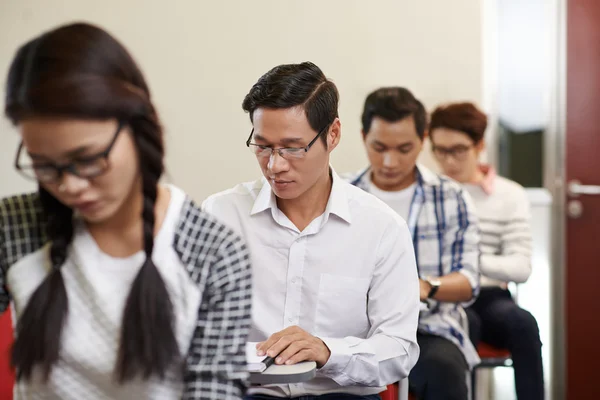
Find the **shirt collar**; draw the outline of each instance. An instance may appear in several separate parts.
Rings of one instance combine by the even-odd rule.
[[[325,214],[326,218],[330,214],[334,214],[348,223],[351,223],[351,216],[349,206],[349,200],[347,191],[349,184],[340,178],[333,168],[330,167],[330,169],[333,181],[330,196],[326,207]]]
[[[341,179],[331,166],[330,171],[333,181],[331,190],[324,215],[326,221],[330,214],[334,214],[348,223],[351,223],[351,216],[349,206],[349,200],[347,190],[348,183]],[[277,208],[277,204],[276,197],[271,188],[267,180],[263,177],[262,181],[263,185],[254,202],[250,215],[254,215],[269,209],[274,212]]]
[[[479,185],[486,194],[489,195],[493,194],[495,187],[495,182],[497,174],[495,169],[493,166],[486,164],[480,164],[479,167],[480,171],[484,174],[484,178],[479,182]]]
[[[417,182],[419,186],[423,186],[423,184],[430,186],[434,186],[439,185],[440,180],[438,175],[432,171],[420,164],[417,164],[415,173],[417,178]]]
[[[439,184],[439,176],[427,168],[420,164],[416,164],[415,173],[417,186],[430,185],[435,185]],[[352,179],[350,181],[351,185],[355,185],[369,192],[371,167],[369,166],[360,172]]]
[[[262,187],[254,202],[250,215],[254,215],[262,212],[269,209],[273,210],[277,208],[276,197],[272,191],[270,186],[267,180],[264,177],[261,179]]]

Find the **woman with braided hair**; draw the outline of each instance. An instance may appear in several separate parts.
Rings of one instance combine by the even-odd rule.
[[[24,44],[17,52],[9,71],[6,88],[5,113],[22,135],[14,166],[24,175],[38,181],[39,191],[0,200],[0,313],[11,305],[16,325],[11,361],[16,373],[15,398],[106,399],[241,399],[246,376],[245,343],[250,324],[251,282],[249,256],[244,242],[225,226],[203,212],[177,187],[158,183],[165,167],[162,129],[143,75],[125,48],[102,28],[80,23],[59,27]]]

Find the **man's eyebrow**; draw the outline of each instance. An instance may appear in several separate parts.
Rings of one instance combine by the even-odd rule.
[[[284,138],[280,140],[280,143],[286,145],[299,143],[303,143],[303,139],[298,137],[295,137],[291,138]],[[271,143],[262,136],[259,134],[255,134],[253,135],[255,140],[271,144]]]

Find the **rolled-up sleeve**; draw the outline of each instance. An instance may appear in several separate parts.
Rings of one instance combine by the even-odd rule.
[[[450,268],[444,267],[444,271],[458,272],[464,275],[468,280],[472,288],[472,299],[461,304],[465,307],[473,303],[478,294],[480,286],[479,259],[480,255],[479,248],[479,242],[480,238],[478,220],[473,202],[469,194],[462,190],[457,190],[450,201],[445,201],[445,213],[447,217],[447,223],[449,228],[444,232],[444,248],[448,250],[443,253],[442,258],[442,262],[445,266],[450,264]]]

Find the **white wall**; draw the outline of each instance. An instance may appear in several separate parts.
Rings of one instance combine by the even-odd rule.
[[[237,1],[149,0],[17,0],[0,0],[0,79],[3,83],[9,63],[17,47],[42,31],[73,20],[85,20],[100,24],[120,39],[133,53],[146,75],[167,132],[167,165],[173,181],[199,200],[213,192],[227,188],[240,181],[254,179],[259,173],[255,160],[243,145],[251,126],[241,108],[241,100],[260,75],[277,64],[312,60],[338,85],[341,95],[340,111],[344,136],[333,157],[333,164],[339,172],[362,168],[366,161],[359,134],[362,102],[367,93],[381,85],[401,85],[409,87],[430,108],[440,102],[470,100],[480,104],[482,97],[481,5],[479,0],[316,0],[294,1],[270,0]],[[34,187],[13,172],[12,162],[19,137],[4,119],[0,124],[0,196]]]

